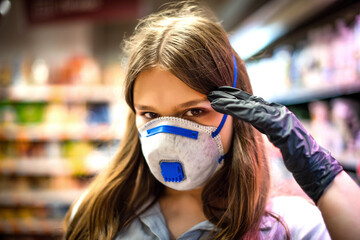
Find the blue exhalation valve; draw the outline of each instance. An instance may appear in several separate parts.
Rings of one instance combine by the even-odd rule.
[[[165,182],[181,182],[184,178],[184,176],[181,163],[177,162],[161,162],[160,164],[162,176],[164,177]]]

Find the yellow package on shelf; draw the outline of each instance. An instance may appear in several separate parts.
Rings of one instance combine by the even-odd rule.
[[[65,142],[63,146],[63,154],[62,154],[69,162],[70,160],[69,165],[72,169],[73,174],[76,175],[84,175],[88,173],[85,161],[86,161],[86,157],[93,151],[93,147],[90,143],[86,142],[82,142],[68,141],[70,142]]]

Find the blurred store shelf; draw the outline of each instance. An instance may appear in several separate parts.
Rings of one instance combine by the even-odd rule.
[[[342,84],[339,83],[326,86],[322,86],[321,88],[312,88],[314,89],[306,88],[296,88],[290,89],[283,93],[277,93],[276,96],[270,97],[268,100],[272,102],[276,102],[285,105],[289,105],[305,103],[325,99],[332,98],[359,93],[360,93],[360,79],[357,82]]]
[[[18,159],[3,159],[0,163],[0,174],[4,176],[18,176],[41,177],[48,176],[52,177],[61,176],[76,176],[80,173],[73,167],[74,161],[73,159],[59,158],[57,159],[53,157],[49,158],[45,158],[41,159],[32,157],[34,158]],[[100,170],[104,168],[106,164],[110,161],[110,157],[103,153],[99,151],[94,151],[90,153],[83,159],[79,156],[83,168],[81,172],[82,177],[86,176],[89,177],[96,175]]]
[[[39,158],[32,159],[29,158],[25,159],[7,159],[0,161],[0,174],[8,176],[70,176],[73,174],[72,169],[69,163],[69,160],[63,159],[37,159]]]
[[[62,125],[58,124],[45,124],[29,126],[25,126],[12,124],[13,125],[0,126],[0,140],[25,141],[39,141],[62,140],[96,140],[107,141],[115,139],[120,139],[121,134],[116,131],[119,131],[112,126],[106,124],[104,125],[96,125],[74,124],[66,124]]]
[[[41,190],[37,190],[15,191],[5,190],[0,192],[0,205],[5,206],[42,206],[47,205],[45,206],[58,205],[69,205],[75,200],[79,197],[84,190],[82,189],[69,189],[65,190],[53,189],[43,189]]]
[[[77,102],[81,103],[90,101],[91,102],[111,102],[117,99],[122,93],[121,88],[116,86],[98,85],[93,86],[73,85],[44,85],[40,86],[32,85],[22,85],[18,86],[13,86],[6,88],[1,88],[0,91],[2,93],[0,96],[6,96],[8,101],[15,101],[32,102],[37,101],[46,102],[50,101],[63,102]]]
[[[5,234],[3,233],[10,234],[17,234],[15,235],[22,234],[43,235],[47,235],[51,234],[58,235],[62,234],[62,219],[43,219],[30,218],[26,219],[7,219],[9,220],[0,219],[0,233]]]

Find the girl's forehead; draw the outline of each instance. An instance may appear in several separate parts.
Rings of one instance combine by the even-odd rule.
[[[206,99],[206,95],[203,94],[191,88],[178,78],[170,72],[159,67],[157,67],[145,71],[139,74],[135,81],[134,86],[133,92],[134,102],[135,105],[147,105],[152,104],[160,106],[182,104],[182,103],[197,99]]]

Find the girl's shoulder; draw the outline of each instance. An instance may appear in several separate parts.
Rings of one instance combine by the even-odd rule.
[[[274,224],[275,220],[270,220],[270,218],[274,219],[276,218],[268,216],[263,222],[262,226],[268,227],[268,231],[264,233],[272,234],[279,233],[281,228],[283,233],[286,233],[285,227],[289,232],[292,239],[331,239],[328,232],[320,211],[313,203],[299,196],[278,196],[270,199],[267,211],[271,213],[274,216],[282,220],[284,226],[276,219],[277,224]]]

